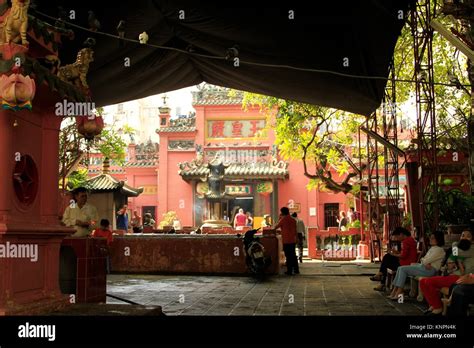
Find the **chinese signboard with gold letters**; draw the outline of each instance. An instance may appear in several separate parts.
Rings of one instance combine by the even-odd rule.
[[[149,186],[143,186],[143,190],[144,188],[142,195],[156,195],[157,193],[157,186],[155,185],[151,185]]]
[[[249,185],[226,185],[225,188],[225,192],[230,195],[247,195],[252,193],[251,186]]]
[[[259,131],[265,128],[265,119],[241,119],[239,120],[207,120],[206,126],[207,138],[251,138],[257,136]]]

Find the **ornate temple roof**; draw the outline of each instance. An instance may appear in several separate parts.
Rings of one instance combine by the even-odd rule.
[[[113,168],[109,169],[109,172],[113,174],[124,174],[125,172],[126,171],[122,168]],[[102,168],[98,167],[99,168],[91,168],[89,167],[88,171],[90,174],[101,173],[102,173]]]
[[[28,30],[28,34],[32,37],[37,41],[42,41],[42,45],[50,49],[54,53],[58,54],[58,47],[61,42],[60,36],[65,36],[71,39],[75,38],[74,37],[74,33],[72,30],[51,25],[39,19],[32,15],[28,15],[28,22],[29,26]]]
[[[127,167],[154,167],[158,165],[158,161],[141,161],[139,162],[128,162],[124,165]]]
[[[175,126],[177,127],[172,127],[160,128],[156,131],[159,133],[169,133],[188,132],[194,132],[196,131],[196,127],[180,126]]]
[[[288,164],[289,163],[281,161],[275,161],[271,162],[251,163],[231,163],[225,170],[225,178],[238,178],[247,177],[265,179],[285,179],[289,177]],[[186,180],[205,177],[209,174],[209,169],[206,162],[200,165],[193,161],[191,162],[180,163],[178,173],[180,175]]]
[[[194,113],[193,115],[186,117],[182,117],[175,119],[170,119],[169,122],[169,126],[167,127],[161,127],[157,129],[158,134],[159,133],[165,133],[188,132],[195,132],[196,130],[196,117]]]
[[[242,103],[243,95],[242,91],[233,90],[229,88],[221,87],[208,84],[203,84],[202,86],[198,86],[198,91],[192,91],[193,101],[192,105],[238,105]]]
[[[101,192],[120,191],[124,195],[130,197],[136,197],[143,192],[143,188],[134,188],[124,183],[124,181],[120,181],[114,178],[108,174],[101,174],[86,181],[84,186],[93,192]]]

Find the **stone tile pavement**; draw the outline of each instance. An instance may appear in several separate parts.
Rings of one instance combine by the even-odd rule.
[[[261,281],[248,277],[225,276],[145,275],[109,275],[107,293],[145,305],[161,305],[166,315],[234,315],[251,316],[255,315],[336,316],[412,316],[421,315],[425,305],[407,297],[402,305],[386,298],[385,294],[372,290],[376,283],[370,281],[367,275],[374,274],[379,265],[367,263],[342,263],[330,262],[324,263],[312,261],[302,263],[300,275],[290,276],[283,275],[273,276]],[[124,303],[108,297],[107,303]]]

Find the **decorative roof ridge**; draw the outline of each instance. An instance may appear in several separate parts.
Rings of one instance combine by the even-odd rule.
[[[206,83],[198,87],[198,91],[192,91],[192,104],[195,105],[207,105],[205,104],[222,105],[241,104],[243,97],[243,91],[232,89],[230,88],[212,85]]]
[[[272,161],[250,162],[243,162],[223,163],[227,168],[232,166],[237,167],[244,167],[251,168],[258,167],[262,168],[269,167],[276,169],[280,169],[287,170],[289,166],[289,162],[286,162],[282,160],[273,159]],[[214,160],[214,159],[210,161],[206,162],[196,159],[191,160],[193,161],[183,162],[179,162],[178,166],[180,170],[184,170],[189,169],[189,170],[196,169],[203,167],[208,167],[206,166]]]
[[[100,178],[104,177],[109,180],[115,183],[120,183],[120,181],[114,178],[114,177],[107,173],[102,173],[86,180],[87,182],[95,180],[99,180]]]

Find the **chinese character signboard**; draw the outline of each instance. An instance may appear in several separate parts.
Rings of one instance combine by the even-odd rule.
[[[156,195],[157,193],[157,186],[155,185],[152,185],[148,186],[143,186],[143,190],[144,189],[142,194],[145,195]]]
[[[226,193],[230,195],[248,195],[252,193],[251,186],[249,185],[226,185],[225,188]]]
[[[258,183],[256,188],[257,192],[258,193],[265,196],[268,195],[273,192],[273,183],[269,181],[265,182]]]
[[[248,149],[244,150],[234,149],[227,149],[223,150],[205,150],[205,160],[210,161],[217,156],[225,162],[230,163],[254,163],[265,162],[269,160],[269,153],[268,149]]]
[[[206,125],[207,129],[207,138],[251,138],[257,136],[257,132],[265,128],[265,119],[246,119],[242,120],[208,120]]]

